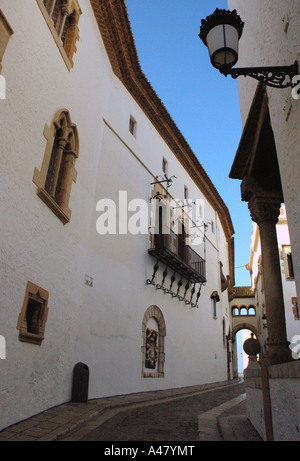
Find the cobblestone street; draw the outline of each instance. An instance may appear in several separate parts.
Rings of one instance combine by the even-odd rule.
[[[133,407],[120,409],[109,409],[102,413],[97,417],[81,426],[81,427],[60,440],[107,441],[198,441],[198,416],[240,395],[244,392],[244,385],[240,384],[211,390],[205,390],[195,395],[187,397],[183,396],[176,398],[172,398],[150,404],[138,404]]]

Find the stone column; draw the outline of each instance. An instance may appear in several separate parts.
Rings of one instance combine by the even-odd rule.
[[[287,341],[285,315],[282,285],[278,243],[277,239],[276,228],[280,211],[281,201],[280,194],[265,190],[251,177],[245,177],[241,186],[243,200],[248,201],[248,205],[251,215],[252,220],[258,224],[260,233],[262,260],[264,279],[265,303],[266,309],[268,334],[267,347],[267,351],[264,355],[264,360],[266,365],[270,365],[287,362],[292,360],[291,352],[289,348],[289,342]]]

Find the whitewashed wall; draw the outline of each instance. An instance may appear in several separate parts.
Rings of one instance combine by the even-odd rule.
[[[245,22],[244,30],[240,43],[239,59],[236,67],[267,66],[273,66],[292,65],[296,60],[300,61],[300,4],[298,0],[253,0],[249,2],[242,0],[228,0],[229,9],[237,9],[238,13]],[[297,291],[300,292],[300,249],[299,245],[300,195],[299,181],[300,171],[299,155],[300,135],[299,127],[300,109],[300,100],[292,98],[291,89],[276,89],[268,88],[269,107],[272,126],[274,133],[284,196],[287,211],[294,261]],[[255,79],[239,77],[238,82],[242,121],[244,125],[256,89],[257,83]],[[289,17],[289,25],[286,33],[284,18]]]
[[[210,295],[216,289],[220,294],[219,260],[223,262],[225,276],[229,273],[226,237],[215,212],[208,203],[204,203],[204,218],[206,222],[214,218],[217,233],[207,232],[207,284],[203,289],[197,310],[146,285],[146,279],[151,277],[154,262],[147,253],[149,242],[148,235],[100,236],[96,230],[97,213],[96,204],[101,198],[111,198],[117,201],[119,190],[128,190],[128,198],[142,198],[150,202],[153,175],[161,174],[162,155],[168,160],[169,174],[177,176],[170,191],[175,198],[182,198],[185,184],[192,199],[204,197],[155,130],[144,114],[113,74],[88,0],[81,0],[80,36],[71,73],[67,70],[36,2],[14,2],[2,0],[1,7],[14,31],[3,60],[3,73],[7,83],[7,99],[1,102],[0,148],[1,176],[0,190],[1,282],[0,334],[6,338],[6,359],[0,361],[0,429],[51,407],[70,400],[73,366],[81,360],[90,368],[89,398],[153,389],[177,387],[227,380],[226,349],[223,345],[222,318],[228,314],[227,291],[223,293],[217,307],[217,319],[213,319]],[[54,115],[61,108],[67,108],[78,129],[80,144],[79,158],[76,162],[77,182],[72,187],[70,206],[72,213],[71,222],[64,226],[36,194],[36,187],[32,181],[34,167],[40,169],[46,144],[43,134],[44,124],[50,125]],[[151,305],[157,305],[163,313],[166,322],[165,355],[165,377],[160,379],[141,378],[142,362],[142,322],[145,311]],[[49,312],[44,341],[41,346],[20,342],[16,327],[28,280],[49,291]],[[137,133],[135,138],[128,131],[130,114],[137,120]],[[85,274],[95,279],[93,287],[84,285]]]

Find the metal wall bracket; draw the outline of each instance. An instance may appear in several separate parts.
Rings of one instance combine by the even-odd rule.
[[[194,308],[198,308],[198,302],[201,295],[201,287],[206,284],[203,282],[195,282],[191,283],[188,279],[184,287],[184,292],[185,293],[181,294],[181,288],[183,284],[182,280],[183,276],[175,272],[177,271],[172,271],[172,275],[170,279],[170,284],[168,288],[165,285],[169,267],[166,265],[162,275],[162,281],[159,283],[155,283],[155,279],[157,272],[159,268],[159,261],[158,259],[153,267],[153,271],[152,278],[146,280],[146,285],[154,285],[157,290],[163,290],[164,294],[169,294],[173,297],[177,297],[180,301],[184,301],[188,305]],[[177,290],[175,287],[174,292],[172,289],[176,281],[176,274],[179,277],[177,283]],[[195,302],[192,301],[196,292],[196,285],[199,285],[197,293]],[[189,293],[189,290],[191,284],[192,287]]]
[[[263,83],[268,86],[281,89],[289,87],[293,87],[293,77],[299,74],[299,70],[298,61],[295,61],[294,65],[288,66],[259,67],[238,68],[234,68],[228,69],[229,68],[220,69],[220,71],[224,76],[231,75],[235,79],[240,76],[249,76]]]

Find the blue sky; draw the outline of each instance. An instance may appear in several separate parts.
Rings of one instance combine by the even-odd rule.
[[[200,29],[201,21],[218,8],[228,9],[227,0],[125,0],[141,67],[145,75],[160,98],[202,165],[229,209],[235,231],[235,273],[236,285],[250,285],[249,273],[244,267],[249,260],[252,225],[247,203],[241,201],[240,188],[240,181],[228,178],[242,132],[237,85],[237,81],[222,75],[210,64],[208,51],[198,36]]]

